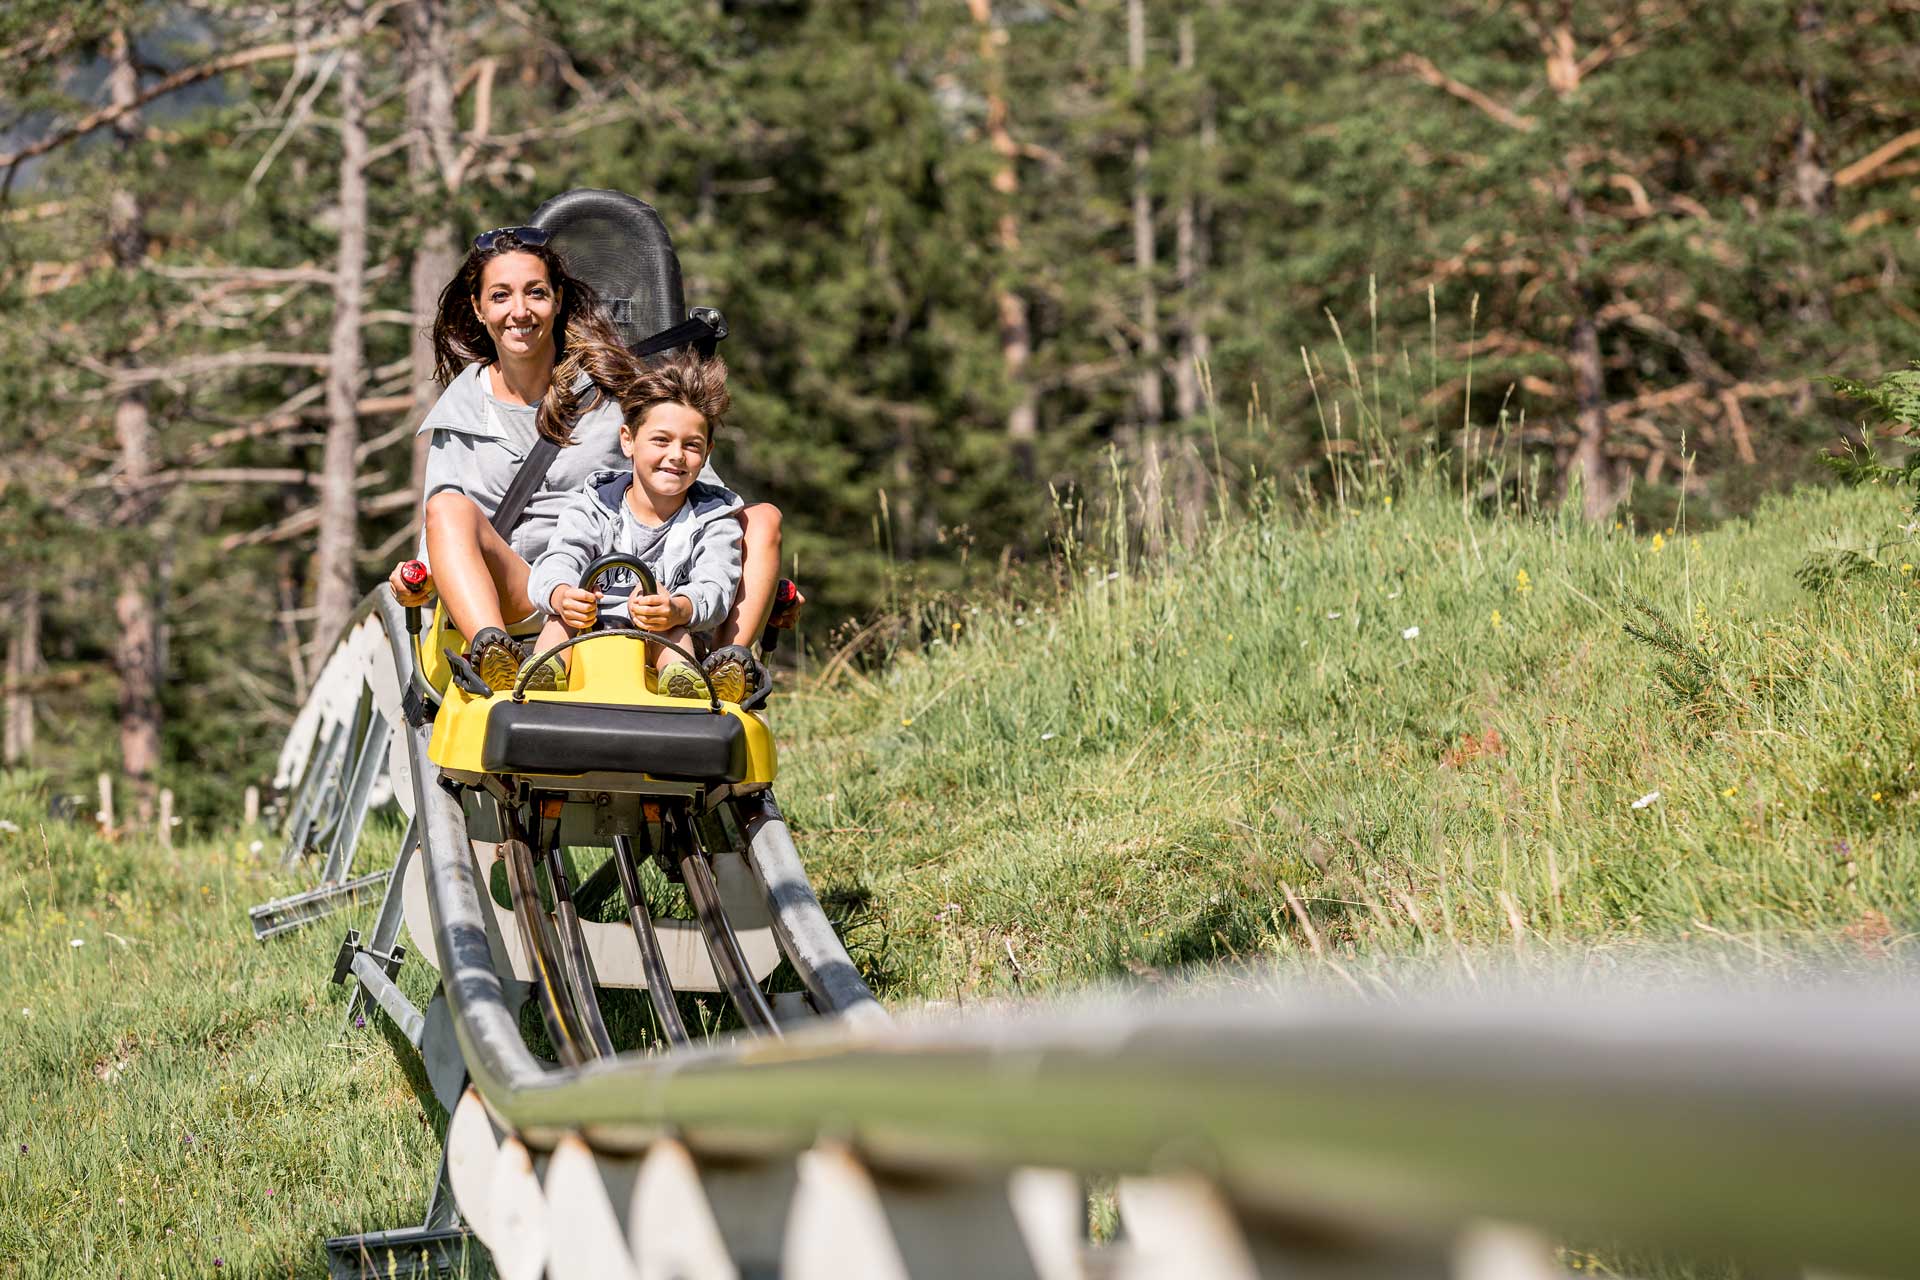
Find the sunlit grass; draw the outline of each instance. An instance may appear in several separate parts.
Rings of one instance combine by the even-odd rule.
[[[324,1275],[323,1237],[417,1222],[438,1154],[439,1108],[419,1101],[402,1057],[377,1026],[343,1036],[345,989],[327,982],[340,932],[331,922],[264,946],[252,940],[245,907],[300,885],[262,869],[279,850],[247,833],[169,853],[144,840],[107,841],[70,823],[42,821],[18,786],[0,798],[0,813],[16,830],[0,832],[0,971],[7,975],[7,1003],[0,1010],[6,1069],[0,1082],[0,1271],[10,1276]],[[397,833],[381,830],[370,837],[366,857],[389,860]],[[411,985],[427,981],[416,965]]]
[[[1711,532],[1593,527],[1574,517],[1487,513],[1436,477],[1416,477],[1309,518],[1255,517],[1216,525],[1161,565],[1078,564],[1064,592],[961,612],[947,642],[898,659],[876,680],[806,691],[783,713],[783,799],[822,887],[862,903],[879,979],[895,999],[951,999],[1220,961],[1359,959],[1489,948],[1511,951],[1699,942],[1766,965],[1814,949],[1846,963],[1872,964],[1904,940],[1915,919],[1909,888],[1920,863],[1913,759],[1920,755],[1912,576],[1893,552],[1884,569],[1816,597],[1794,578],[1807,554],[1824,545],[1870,546],[1895,514],[1888,496],[1870,491],[1806,492]],[[1626,633],[1631,622],[1680,649],[1667,653]]]
[[[1836,544],[1871,550],[1893,518],[1893,503],[1873,491],[1810,492],[1774,503],[1752,521],[1648,536],[1565,518],[1483,512],[1438,478],[1415,476],[1305,516],[1262,510],[1211,523],[1149,567],[1077,556],[1057,589],[933,613],[939,632],[881,669],[783,693],[774,710],[782,748],[781,797],[818,886],[883,996],[897,1004],[1060,989],[1109,978],[1156,980],[1186,965],[1250,962],[1378,990],[1408,963],[1482,973],[1489,958],[1578,956],[1593,964],[1777,970],[1817,954],[1827,966],[1878,967],[1900,951],[1917,920],[1915,576],[1903,551],[1817,595],[1794,576],[1811,551]],[[0,941],[7,1073],[0,1080],[0,1270],[10,1275],[137,1274],[324,1274],[324,1237],[416,1221],[445,1121],[382,1019],[343,1036],[345,990],[326,982],[344,917],[263,946],[251,940],[244,908],[307,882],[271,869],[278,843],[251,832],[166,850],[43,819],[44,797],[17,775],[1,785]],[[383,826],[362,850],[362,867],[389,860],[396,832]],[[402,980],[423,1003],[432,976],[409,962]]]

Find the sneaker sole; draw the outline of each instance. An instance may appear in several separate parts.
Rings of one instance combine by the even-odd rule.
[[[747,692],[744,667],[736,661],[727,660],[716,664],[706,672],[716,695],[722,701],[739,703]]]
[[[706,692],[698,678],[685,669],[672,670],[662,685],[662,690],[667,696],[677,698],[703,698]]]
[[[520,663],[505,646],[496,645],[489,648],[482,656],[479,668],[481,679],[492,689],[498,691],[511,690],[517,682]]]

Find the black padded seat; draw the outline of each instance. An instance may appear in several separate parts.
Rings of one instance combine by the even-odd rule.
[[[590,772],[644,773],[656,778],[716,783],[742,781],[748,773],[748,750],[744,725],[734,715],[714,713],[707,707],[666,708],[539,701],[505,702],[490,709],[482,751],[482,766],[490,773],[572,776]]]

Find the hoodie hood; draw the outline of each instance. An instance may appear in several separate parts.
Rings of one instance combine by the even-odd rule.
[[[704,523],[715,518],[734,514],[743,508],[744,502],[738,495],[723,487],[696,480],[689,487],[686,498],[696,522]],[[605,468],[591,472],[585,486],[608,515],[616,518],[622,514],[626,493],[635,481],[631,469]]]

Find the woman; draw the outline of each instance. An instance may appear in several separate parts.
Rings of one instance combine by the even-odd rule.
[[[397,565],[388,582],[402,605],[424,604],[437,588],[455,625],[470,641],[469,659],[490,687],[510,688],[525,655],[505,627],[538,611],[526,591],[529,563],[545,548],[560,507],[594,470],[621,464],[617,394],[637,366],[601,313],[590,287],[571,276],[538,227],[508,227],[481,234],[440,299],[433,330],[437,379],[447,387],[418,429],[431,434],[425,481],[424,548],[432,576],[416,589],[403,582]],[[780,555],[780,513],[769,504],[745,508],[741,592],[716,635],[717,646],[745,646],[757,639],[770,614]],[[564,445],[507,537],[494,530],[491,519],[523,459],[542,435]]]

